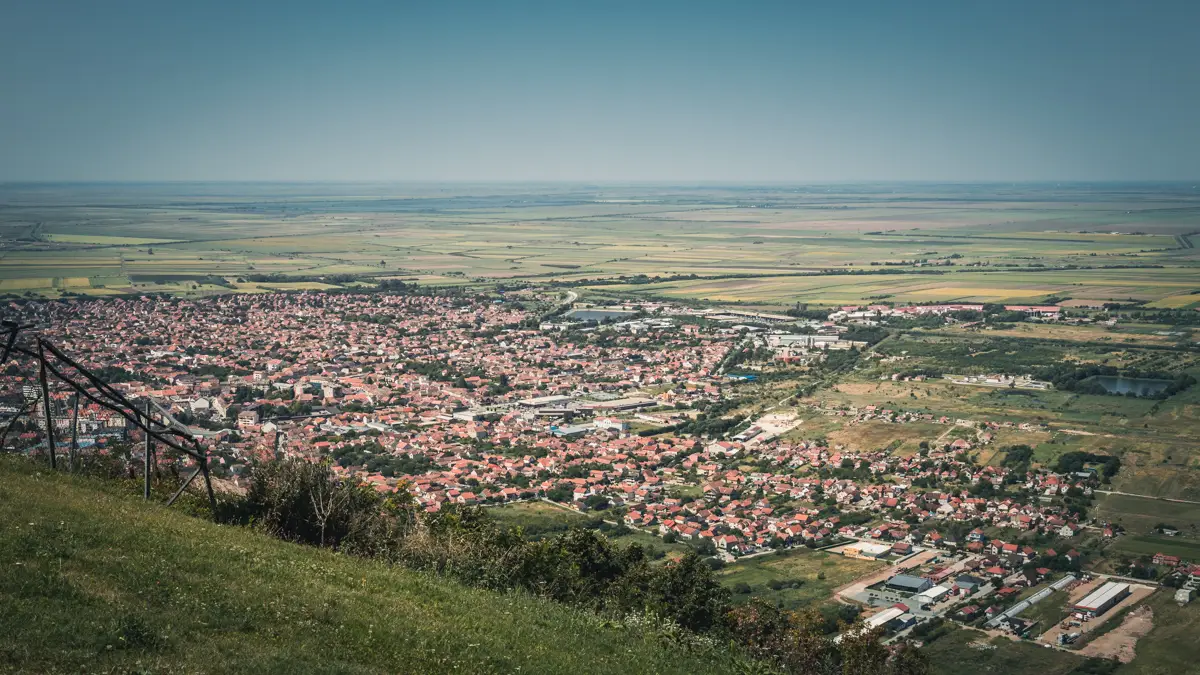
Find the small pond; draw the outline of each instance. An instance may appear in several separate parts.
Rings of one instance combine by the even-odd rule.
[[[1132,392],[1139,396],[1146,396],[1156,394],[1164,390],[1172,383],[1168,380],[1141,378],[1135,378],[1116,376],[1097,376],[1088,380],[1101,385],[1108,393],[1125,394]]]

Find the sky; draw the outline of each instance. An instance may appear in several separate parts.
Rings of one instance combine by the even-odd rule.
[[[1196,0],[802,1],[558,0],[543,2],[237,0],[0,0],[0,181],[526,181],[782,183],[866,181],[1065,181],[1190,180],[1200,178],[1200,5]]]

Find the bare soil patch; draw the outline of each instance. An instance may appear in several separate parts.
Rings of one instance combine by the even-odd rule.
[[[1079,650],[1080,654],[1091,657],[1116,659],[1122,663],[1129,663],[1135,656],[1135,647],[1138,639],[1148,634],[1153,627],[1153,610],[1144,604],[1126,615],[1121,625],[1104,635],[1096,638]]]

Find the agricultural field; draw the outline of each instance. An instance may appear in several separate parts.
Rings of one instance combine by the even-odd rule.
[[[1168,270],[1100,269],[1036,273],[969,268],[938,271],[911,269],[907,274],[855,274],[848,270],[837,273],[675,281],[637,285],[614,286],[608,289],[639,295],[682,300],[709,300],[718,302],[784,304],[797,302],[828,305],[856,304],[876,298],[909,303],[934,302],[999,303],[1030,304],[1051,296],[1065,296],[1099,305],[1107,301],[1135,299],[1157,302],[1196,289],[1196,269],[1188,267]]]
[[[1197,304],[1199,253],[1191,240],[1200,206],[1195,194],[1170,185],[1118,190],[1029,186],[1022,194],[987,186],[824,186],[820,188],[632,188],[556,185],[176,185],[162,186],[0,186],[0,280],[14,282],[0,291],[40,297],[157,291],[188,295],[216,292],[259,292],[259,286],[197,287],[186,284],[147,289],[134,278],[161,275],[219,275],[236,284],[239,277],[273,274],[307,277],[404,275],[430,284],[497,283],[507,279],[578,284],[587,292],[783,306],[798,302],[831,305],[869,300],[1031,302],[1053,295],[1087,303],[1134,298],[1160,307],[1185,308]]]
[[[1146,556],[1152,556],[1156,553],[1163,553],[1167,555],[1173,555],[1188,560],[1200,559],[1200,540],[1193,538],[1139,535],[1118,538],[1111,546],[1111,550],[1129,553],[1137,557]]]
[[[1095,516],[1118,522],[1132,535],[1149,535],[1156,526],[1164,523],[1179,529],[1180,537],[1148,537],[1157,541],[1161,539],[1166,543],[1190,537],[1200,541],[1200,503],[1167,502],[1163,500],[1117,494],[1103,494],[1096,499]],[[1121,541],[1134,539],[1134,537],[1123,537]]]
[[[1196,353],[1140,339],[1116,347],[1092,340],[1066,337],[1067,329],[1053,333],[1050,326],[1031,325],[1027,336],[956,330],[907,330],[891,336],[876,345],[861,367],[800,402],[815,408],[862,409],[869,406],[948,418],[1013,425],[992,430],[990,443],[978,444],[974,428],[919,422],[892,423],[810,413],[797,437],[823,437],[834,445],[853,450],[890,449],[901,456],[915,453],[921,442],[948,443],[960,437],[976,445],[973,455],[981,464],[1003,463],[1005,446],[1028,445],[1034,449],[1032,460],[1038,466],[1053,467],[1065,452],[1084,452],[1120,455],[1123,463],[1121,472],[1113,478],[1111,490],[1136,494],[1200,501],[1200,443],[1195,436],[1196,419],[1200,419],[1200,392],[1190,389],[1165,400],[1087,394],[1053,389],[1031,390],[965,385],[938,378],[894,382],[890,375],[921,368],[952,374],[1033,373],[1049,364],[1071,362],[1200,374]],[[1151,503],[1151,514],[1163,505]],[[1023,430],[1016,427],[1022,424],[1035,425]]]

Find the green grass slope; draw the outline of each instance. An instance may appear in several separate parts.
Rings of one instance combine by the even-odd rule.
[[[606,625],[593,615],[524,595],[486,592],[379,564],[281,542],[246,529],[220,526],[110,491],[94,481],[54,474],[23,460],[0,458],[0,672],[114,672],[529,673],[728,672],[732,665],[723,658],[684,653],[658,640]]]

